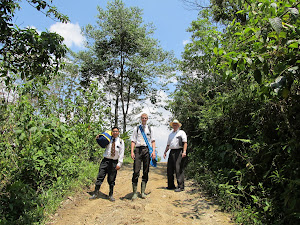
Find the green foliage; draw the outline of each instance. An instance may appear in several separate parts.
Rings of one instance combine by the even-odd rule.
[[[183,56],[182,67],[183,75],[179,77],[179,84],[174,96],[174,101],[170,103],[171,112],[183,123],[183,128],[189,136],[189,150],[188,154],[190,161],[187,171],[189,175],[197,179],[202,186],[211,194],[217,197],[226,209],[233,212],[238,223],[249,224],[299,224],[299,215],[300,209],[296,202],[300,202],[299,187],[299,165],[300,159],[298,154],[300,133],[299,114],[300,107],[299,86],[299,51],[298,47],[299,31],[299,3],[295,1],[256,1],[249,0],[236,2],[239,8],[238,12],[248,17],[243,23],[236,18],[228,19],[229,24],[221,34],[210,24],[209,11],[203,11],[200,18],[191,24],[193,42],[187,45]]]
[[[11,82],[11,73],[20,74],[22,79],[32,80],[37,78],[42,80],[44,83],[48,82],[53,74],[57,72],[61,63],[61,59],[65,56],[67,50],[66,46],[62,44],[63,38],[56,33],[42,32],[40,35],[36,30],[31,28],[21,29],[17,27],[13,24],[13,21],[15,10],[19,9],[18,1],[14,0],[5,0],[0,2],[0,13],[1,17],[0,22],[1,31],[0,38],[0,73],[7,84]],[[67,22],[68,18],[57,11],[56,8],[45,1],[39,0],[28,0],[27,2],[40,11],[44,11],[47,16],[53,16],[63,22]]]
[[[103,96],[99,94],[98,86],[92,84],[89,90],[82,90],[68,75],[58,77],[47,86],[31,81],[18,86],[19,88],[6,86],[7,89],[14,98],[2,98],[0,129],[2,136],[0,143],[0,156],[1,182],[0,191],[1,213],[0,223],[7,224],[30,224],[43,220],[46,211],[51,211],[71,186],[70,182],[77,183],[78,179],[85,180],[87,186],[95,178],[88,175],[86,179],[80,178],[91,160],[97,162],[101,159],[103,151],[95,141],[95,136],[102,131],[104,110],[101,100]],[[64,90],[57,93],[56,90]],[[75,91],[70,92],[74,87]]]

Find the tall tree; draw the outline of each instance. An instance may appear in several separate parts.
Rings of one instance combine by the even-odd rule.
[[[144,24],[142,17],[142,10],[136,7],[126,8],[123,2],[119,0],[115,0],[107,5],[107,10],[98,7],[99,14],[96,26],[88,25],[84,28],[84,33],[87,38],[87,46],[89,50],[85,52],[80,52],[79,56],[82,60],[81,74],[82,80],[82,85],[89,85],[90,81],[95,78],[99,80],[103,86],[104,90],[111,95],[114,102],[114,125],[118,126],[119,114],[119,110],[122,113],[123,131],[126,132],[127,118],[129,114],[130,104],[143,98],[150,98],[149,93],[154,93],[159,84],[156,80],[172,70],[173,60],[173,55],[163,50],[159,45],[158,41],[151,37],[154,31],[154,29],[151,24]],[[156,83],[156,87],[152,84]]]

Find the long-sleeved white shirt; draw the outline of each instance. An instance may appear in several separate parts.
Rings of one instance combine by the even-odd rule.
[[[124,153],[125,147],[124,142],[121,138],[117,137],[115,141],[115,155],[113,158],[111,155],[111,151],[113,139],[113,137],[110,142],[106,147],[105,151],[103,155],[106,158],[111,159],[118,160],[118,162],[117,166],[120,166],[121,168],[123,161],[124,157]]]

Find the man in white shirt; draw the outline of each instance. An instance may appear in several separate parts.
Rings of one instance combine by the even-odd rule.
[[[168,185],[167,189],[175,189],[175,192],[179,192],[184,190],[184,162],[186,157],[187,143],[187,137],[186,133],[182,130],[178,129],[183,125],[177,120],[172,121],[170,125],[173,129],[168,138],[167,145],[163,157],[166,158],[166,154],[170,148],[171,150],[168,158],[167,169]],[[174,179],[174,173],[175,171],[178,186],[179,187],[175,188]]]
[[[148,147],[138,126],[133,131],[133,133],[131,139],[131,156],[134,161],[133,170],[132,183],[133,189],[133,193],[132,200],[136,199],[137,197],[137,186],[139,175],[141,168],[142,163],[143,165],[143,173],[141,187],[141,197],[144,198],[146,197],[145,190],[148,179],[149,168],[150,162],[150,156]],[[148,119],[148,115],[144,112],[141,116],[142,125],[143,129],[148,141],[152,146],[153,150],[151,156],[154,160],[156,158],[155,147],[155,142],[153,130],[147,124]]]
[[[115,180],[117,175],[117,171],[121,168],[123,162],[125,145],[124,146],[124,141],[120,138],[119,137],[119,128],[117,127],[113,127],[112,130],[112,138],[110,142],[106,147],[105,151],[103,155],[104,158],[102,160],[100,164],[99,170],[97,178],[95,185],[95,189],[94,193],[90,199],[97,199],[99,195],[99,191],[102,183],[103,183],[105,176],[108,175],[108,179],[107,179],[109,186],[110,191],[109,192],[109,200],[111,201],[115,201],[115,198],[113,196],[113,189],[115,184]]]

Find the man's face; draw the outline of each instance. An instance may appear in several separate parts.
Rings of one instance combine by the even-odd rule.
[[[179,124],[175,123],[173,123],[172,126],[175,131],[178,130],[179,126]]]
[[[115,127],[112,131],[112,134],[114,138],[117,138],[119,135],[119,130],[116,128]]]
[[[141,120],[143,125],[145,125],[147,123],[148,117],[144,115],[142,117],[141,115]]]

